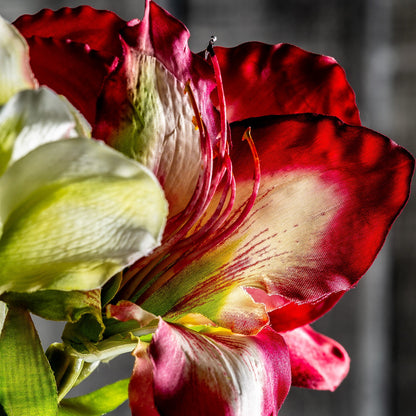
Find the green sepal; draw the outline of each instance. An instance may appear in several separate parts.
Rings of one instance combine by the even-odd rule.
[[[85,314],[80,319],[80,320],[74,323],[69,323],[66,325],[62,334],[62,338],[65,343],[69,345],[77,351],[82,353],[86,353],[90,350],[89,345],[98,343],[102,338],[105,328],[101,316],[90,314]]]
[[[86,395],[62,400],[58,410],[58,416],[101,416],[115,409],[128,399],[128,389],[129,379],[123,379]]]
[[[57,394],[55,380],[52,370],[42,348],[39,338],[28,311],[22,308],[11,307],[8,311],[0,338],[0,402],[8,416],[55,416],[57,411]]]
[[[84,314],[91,314],[95,316],[99,319],[101,318],[101,310],[100,289],[96,289],[89,291],[74,291],[66,292],[54,290],[47,290],[30,293],[8,292],[2,295],[0,299],[10,305],[19,305],[28,309],[33,313],[45,319],[59,321],[77,322]]]

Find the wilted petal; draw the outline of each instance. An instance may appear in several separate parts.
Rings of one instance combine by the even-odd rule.
[[[182,327],[171,325],[161,321],[149,349],[151,363],[138,351],[136,366],[130,384],[130,396],[134,396],[136,389],[143,391],[143,381],[147,382],[147,398],[151,391],[151,381],[150,372],[153,366],[153,383],[154,404],[146,402],[146,407],[139,403],[136,409],[132,403],[133,416],[153,414],[201,416],[205,415],[248,416],[256,415],[263,416],[277,415],[278,410],[286,396],[290,385],[290,363],[286,346],[281,337],[271,329],[266,328],[256,336],[252,337],[233,335],[203,335]],[[143,375],[142,361],[147,363],[145,375]]]
[[[350,124],[360,124],[359,114],[356,106],[354,93],[347,81],[344,71],[333,58],[307,52],[295,46],[286,44],[270,45],[254,42],[250,42],[231,48],[214,48],[221,67],[227,105],[229,122],[238,121],[253,117],[306,113],[316,113],[335,116]]]
[[[146,309],[161,315],[168,313],[175,316],[185,312],[201,313],[222,326],[235,325],[235,320],[228,318],[227,298],[236,286],[250,286],[264,289],[267,293],[279,295],[290,301],[300,303],[317,302],[330,295],[351,288],[370,266],[382,244],[390,226],[408,198],[410,177],[413,169],[413,160],[407,152],[383,136],[364,128],[344,125],[334,118],[309,115],[250,120],[262,170],[260,190],[253,208],[241,227],[231,236],[205,254],[203,248],[216,235],[210,235],[188,254],[192,259],[201,253],[192,264],[185,266],[186,258],[172,268],[179,271],[154,292],[150,289],[139,300]],[[252,187],[252,156],[247,145],[235,139],[232,155],[237,185],[236,213],[250,196]],[[246,124],[232,130],[233,138],[242,137]],[[232,311],[237,310],[233,296]]]
[[[24,39],[13,26],[0,17],[0,105],[3,105],[11,97],[20,90],[34,88],[37,84],[29,65],[29,54],[27,45]]]
[[[337,342],[313,330],[308,326],[306,326],[292,331],[281,333],[289,349],[292,371],[292,385],[302,387],[320,390],[329,390],[334,391],[346,376],[349,370],[350,359],[344,348]]]
[[[126,25],[125,21],[112,12],[107,10],[97,10],[87,6],[79,6],[81,7],[71,8],[65,7],[55,11],[48,9],[44,9],[33,15],[22,15],[13,23],[24,37],[28,39],[34,36],[44,38],[51,38],[63,40],[69,40],[81,43],[87,45],[92,49],[109,53],[115,56],[121,55],[122,49],[118,34],[121,29]]]
[[[42,144],[66,138],[75,137],[86,133],[87,127],[86,122],[82,120],[82,116],[64,99],[46,88],[42,88],[34,90],[24,90],[14,95],[0,110],[0,175],[6,169],[8,164],[12,163]]]
[[[100,143],[87,139],[78,138],[56,141],[39,147],[14,163],[0,179],[0,198],[2,202],[0,215],[3,231],[0,242],[0,291],[30,292],[40,289],[75,290],[87,290],[99,287],[116,273],[150,251],[159,244],[167,213],[167,206],[161,188],[154,176],[142,166]]]

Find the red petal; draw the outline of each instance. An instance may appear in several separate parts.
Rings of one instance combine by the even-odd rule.
[[[247,144],[239,141],[246,127],[250,124],[260,160],[262,173],[259,193],[253,208],[243,224],[236,232],[210,251],[202,254],[146,298],[142,296],[143,307],[156,314],[178,316],[186,312],[200,313],[222,326],[233,328],[234,332],[252,333],[245,327],[236,326],[235,311],[239,309],[232,289],[238,286],[262,288],[267,292],[297,303],[315,303],[318,308],[329,308],[339,293],[353,287],[371,264],[382,245],[390,226],[408,198],[410,181],[413,169],[413,158],[404,150],[382,135],[358,126],[348,126],[331,117],[305,115],[253,119],[232,130],[234,145],[232,155],[237,185],[236,214],[252,192],[252,155]],[[303,305],[297,324],[303,323],[310,306],[313,319],[316,312],[313,305]],[[208,235],[188,255],[201,252],[215,235]],[[329,295],[333,296],[321,305],[321,301]],[[247,308],[242,308],[243,314],[248,315]]]
[[[246,272],[251,273],[258,270],[271,294],[277,294],[294,301],[311,302],[319,301],[330,294],[347,290],[354,285],[370,266],[381,247],[392,223],[408,199],[410,183],[415,161],[405,150],[387,138],[366,128],[345,125],[335,118],[322,116],[300,115],[295,116],[260,118],[247,121],[232,130],[234,143],[233,156],[237,184],[240,188],[249,187],[252,181],[252,171],[249,167],[252,156],[246,145],[238,139],[250,124],[260,159],[262,174],[262,184],[251,216],[247,220],[250,228],[242,226],[237,234],[248,233],[259,240],[258,249],[264,249],[257,257],[253,255],[253,267],[247,267]],[[244,200],[247,196],[247,192],[240,195]]]
[[[350,124],[360,124],[359,114],[356,106],[354,93],[347,81],[343,70],[333,58],[314,54],[288,44],[268,45],[256,42],[249,42],[233,48],[214,48],[220,63],[225,91],[229,122],[237,121],[253,117],[302,113],[316,113],[335,116]]]
[[[51,38],[30,37],[28,40],[32,70],[41,85],[46,85],[67,98],[87,119],[91,123],[95,121],[96,103],[105,79],[110,72],[114,61],[114,57],[103,52],[94,51],[79,43]]]
[[[192,416],[217,415],[231,416],[250,415],[268,416],[276,415],[286,396],[290,385],[290,363],[286,347],[281,337],[271,329],[266,328],[255,337],[248,337],[228,335],[203,335],[179,326],[170,325],[161,321],[150,347],[149,352],[153,365],[154,402],[160,413],[167,416],[186,415]],[[138,374],[133,374],[130,392],[136,384],[139,388],[144,379]],[[133,415],[147,415],[146,410],[136,412],[133,407]]]
[[[96,10],[88,6],[82,6],[73,9],[65,7],[57,11],[53,11],[49,9],[45,9],[34,15],[23,15],[16,20],[14,24],[26,39],[34,36],[64,40],[70,40],[85,44],[98,51],[104,51],[118,57],[122,51],[121,44],[119,40],[119,32],[127,23],[112,12],[101,10]]]
[[[308,325],[289,332],[281,333],[289,349],[292,369],[292,386],[303,387],[320,390],[329,390],[334,391],[348,374],[350,361],[348,354],[340,344],[329,338],[312,330]]]
[[[189,79],[193,82],[195,89],[194,93],[200,97],[210,93],[215,86],[213,72],[207,62],[198,55],[192,53],[188,46],[189,32],[185,26],[178,20],[162,8],[152,1],[146,10],[144,18],[140,23],[125,30],[123,36],[130,47],[141,49],[147,54],[153,56],[165,66],[176,78],[185,84]],[[200,108],[204,113],[205,108]],[[204,97],[207,101],[209,97]]]

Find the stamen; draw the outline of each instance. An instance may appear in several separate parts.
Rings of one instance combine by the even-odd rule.
[[[254,164],[254,178],[253,189],[249,199],[246,202],[243,210],[234,222],[219,234],[206,243],[201,250],[195,250],[192,255],[193,259],[199,258],[203,254],[211,249],[223,241],[236,231],[247,217],[254,205],[259,190],[261,178],[260,160],[251,135],[251,128],[248,128],[244,133],[242,139],[247,141],[249,144],[251,153],[252,153]],[[233,175],[233,186],[235,189],[235,180]]]
[[[173,277],[190,264],[215,247],[226,239],[237,230],[248,216],[254,205],[259,190],[261,175],[259,158],[253,141],[251,135],[251,130],[249,127],[244,133],[242,139],[248,142],[253,157],[254,165],[254,179],[253,190],[242,211],[232,223],[224,230],[218,234],[204,241],[204,245],[195,245],[193,239],[194,235],[199,234],[200,229],[189,239],[188,243],[192,241],[192,245],[187,244],[187,249],[182,251],[180,256],[175,256],[176,260],[169,263],[168,267],[162,268],[157,268],[156,278],[151,286],[147,287],[138,300],[139,303],[145,300],[165,284]],[[230,210],[233,208],[236,185],[234,176],[231,172],[232,181],[230,185],[232,196],[232,204],[229,205]],[[204,230],[203,236],[208,235],[212,235],[211,231]],[[227,210],[227,218],[228,218],[230,211]],[[200,239],[197,243],[201,243]]]

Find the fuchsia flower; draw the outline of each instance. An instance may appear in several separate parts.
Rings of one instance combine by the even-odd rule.
[[[130,405],[134,415],[276,415],[292,385],[333,391],[348,373],[349,357],[341,345],[313,330],[309,324],[328,311],[365,274],[381,247],[388,231],[407,199],[414,161],[406,151],[387,138],[361,126],[353,92],[341,67],[332,58],[311,54],[289,44],[269,45],[252,42],[232,48],[210,48],[209,58],[191,53],[187,45],[188,33],[185,27],[152,1],[147,1],[144,19],[126,23],[112,13],[85,7],[56,11],[45,10],[34,16],[23,16],[14,23],[29,43],[32,68],[40,84],[45,84],[67,97],[93,125],[93,135],[152,169],[162,185],[171,208],[162,246],[124,272],[122,285],[107,313],[120,320],[136,320],[144,330],[153,320],[153,336],[148,347],[143,338],[135,350],[136,362],[130,384]]]

